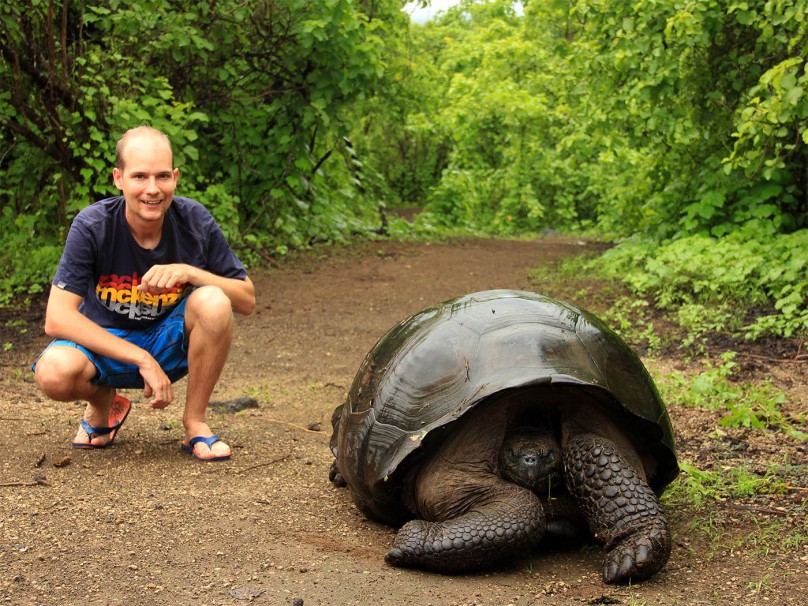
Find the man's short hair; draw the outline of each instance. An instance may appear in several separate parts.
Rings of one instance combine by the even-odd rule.
[[[121,136],[116,145],[116,152],[115,165],[120,171],[124,171],[124,159],[123,157],[128,140],[133,136],[148,134],[162,138],[167,144],[171,153],[172,163],[173,166],[173,148],[170,139],[162,132],[148,125],[142,125],[128,130]]]

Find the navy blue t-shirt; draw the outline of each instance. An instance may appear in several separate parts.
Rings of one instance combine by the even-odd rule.
[[[134,239],[125,220],[125,202],[122,195],[97,202],[80,211],[71,226],[52,285],[83,297],[80,312],[103,327],[124,329],[146,328],[167,314],[190,293],[193,288],[189,283],[159,294],[150,294],[136,290],[141,278],[153,265],[184,263],[226,278],[245,279],[247,272],[228,244],[220,228],[210,213],[199,202],[176,195],[165,216],[160,244],[153,250],[143,249]]]

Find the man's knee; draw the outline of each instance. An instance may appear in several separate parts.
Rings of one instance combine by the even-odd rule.
[[[84,376],[91,373],[87,366],[91,364],[84,354],[76,349],[64,347],[49,347],[37,361],[34,372],[36,382],[40,390],[51,399],[63,401],[71,399],[75,397],[76,386],[78,382],[90,380]]]
[[[189,298],[185,310],[186,321],[190,326],[195,326],[201,322],[209,326],[217,326],[221,328],[227,328],[231,327],[233,313],[231,301],[220,288],[213,286],[204,286],[195,290]]]

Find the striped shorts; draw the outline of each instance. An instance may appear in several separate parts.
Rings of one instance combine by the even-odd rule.
[[[186,298],[164,319],[155,325],[145,329],[107,329],[108,332],[136,345],[147,351],[153,356],[172,383],[186,376],[188,372],[187,345],[184,317]],[[97,372],[91,383],[107,387],[126,389],[144,388],[144,382],[136,365],[121,362],[114,359],[98,355],[72,341],[57,339],[49,343],[48,348],[55,345],[73,347],[83,352],[95,366]],[[35,361],[32,370],[37,366]]]

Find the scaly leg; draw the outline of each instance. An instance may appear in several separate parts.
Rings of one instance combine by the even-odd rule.
[[[603,543],[607,554],[604,561],[603,578],[606,583],[616,583],[649,578],[665,566],[671,551],[671,540],[669,528],[655,494],[643,479],[634,471],[609,440],[596,435],[584,434],[572,438],[563,453],[565,482],[570,493],[577,500],[596,540]]]
[[[529,490],[507,482],[500,481],[487,488],[485,493],[469,511],[457,517],[438,522],[431,522],[419,519],[410,521],[401,528],[396,537],[393,546],[385,557],[387,563],[394,566],[419,568],[446,573],[457,573],[494,567],[505,562],[527,555],[543,537],[546,525],[543,509],[539,499]]]

